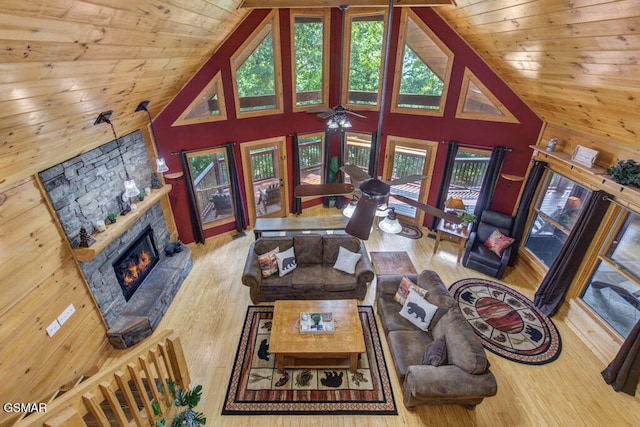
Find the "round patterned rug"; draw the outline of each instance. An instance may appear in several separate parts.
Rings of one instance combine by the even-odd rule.
[[[401,236],[412,239],[418,239],[422,237],[423,235],[422,231],[419,228],[412,225],[401,223],[402,229],[398,234]]]
[[[458,303],[463,314],[488,350],[503,357],[520,363],[540,365],[551,362],[559,356],[561,349],[561,340],[557,329],[550,319],[545,315],[524,296],[504,285],[485,279],[472,278],[458,281],[450,286],[449,291]]]

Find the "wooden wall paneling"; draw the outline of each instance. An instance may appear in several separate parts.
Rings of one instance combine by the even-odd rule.
[[[8,273],[0,276],[0,287],[3,291],[0,297],[0,346],[3,350],[3,356],[0,362],[0,402],[20,402],[43,401],[62,385],[80,376],[86,369],[99,363],[110,348],[105,332],[105,326],[72,256],[68,244],[63,238],[33,177],[0,189],[0,193],[8,196],[0,208],[0,270]],[[76,311],[53,337],[46,335],[46,327],[64,311],[72,303]],[[0,423],[10,415],[3,412],[0,416]]]
[[[568,127],[603,138],[611,138],[632,147],[637,147],[640,128],[634,114],[633,102],[640,96],[640,69],[636,66],[640,41],[637,29],[640,23],[636,1],[628,0],[621,1],[595,0],[568,3],[549,0],[535,0],[524,2],[511,2],[499,0],[457,2],[458,8],[442,8],[436,9],[487,61],[542,118],[551,123]]]

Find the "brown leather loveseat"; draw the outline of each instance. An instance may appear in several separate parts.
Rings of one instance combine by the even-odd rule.
[[[262,237],[251,244],[242,277],[242,283],[250,288],[250,295],[253,303],[286,299],[364,299],[369,283],[373,280],[374,274],[369,256],[363,243],[358,239],[348,235],[297,234],[292,237]],[[277,272],[269,277],[263,277],[258,257],[277,247],[281,253],[292,247],[294,248],[296,268],[281,278]],[[340,247],[362,255],[355,265],[355,274],[350,274],[334,268]]]

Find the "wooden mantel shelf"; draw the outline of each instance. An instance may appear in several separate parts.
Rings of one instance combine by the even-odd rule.
[[[110,244],[114,241],[128,229],[150,208],[164,196],[170,192],[172,186],[167,184],[159,189],[153,189],[151,195],[146,197],[142,202],[136,202],[137,209],[130,212],[123,216],[119,215],[116,223],[107,225],[106,231],[101,233],[95,233],[91,236],[97,241],[89,247],[77,247],[73,249],[78,262],[88,262],[92,260]]]

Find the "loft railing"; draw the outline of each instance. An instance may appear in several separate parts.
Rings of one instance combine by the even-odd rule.
[[[16,426],[47,426],[51,427],[96,425],[103,426],[117,425],[124,426],[154,426],[156,417],[153,407],[157,406],[167,419],[174,415],[176,409],[168,386],[168,382],[175,382],[178,388],[188,388],[191,382],[180,339],[171,331],[164,331],[150,344],[145,345],[124,359],[115,362],[62,394],[54,396],[46,406],[46,412],[32,413],[18,422]]]

